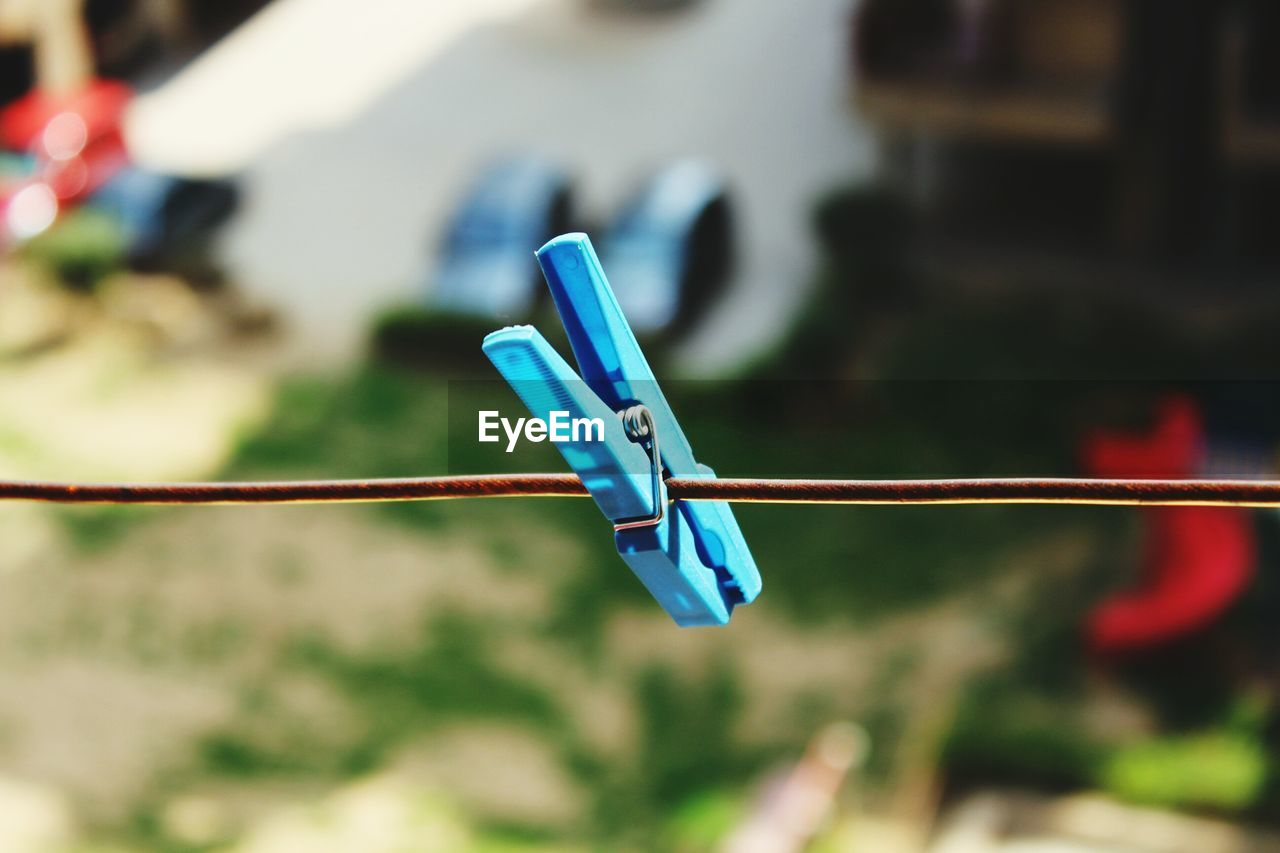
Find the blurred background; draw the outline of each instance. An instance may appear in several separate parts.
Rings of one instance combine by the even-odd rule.
[[[1276,476],[1280,455],[1280,242],[1280,7],[1263,0],[486,0],[450,4],[387,0],[0,0],[0,477],[75,480],[412,476],[504,466],[470,444],[474,379],[494,377],[478,350],[486,331],[522,321],[559,331],[531,252],[562,231],[587,230],[700,458],[726,476]],[[0,505],[0,849],[20,851],[553,850],[906,851],[1280,851],[1280,516],[1270,511],[1192,508],[739,506],[766,590],[725,629],[678,630],[618,560],[607,528],[589,501],[552,499],[350,506],[114,508]],[[553,452],[518,460],[533,470],[564,470]]]

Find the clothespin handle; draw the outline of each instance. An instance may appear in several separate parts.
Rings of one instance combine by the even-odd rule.
[[[663,394],[607,280],[601,264],[588,236],[582,233],[572,233],[553,238],[536,253],[566,331],[583,380],[610,406],[619,411],[640,402],[649,408],[661,437],[664,466],[673,476],[699,476],[691,447]]]

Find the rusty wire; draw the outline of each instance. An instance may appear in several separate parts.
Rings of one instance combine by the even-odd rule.
[[[1280,507],[1280,481],[1228,480],[1018,479],[844,480],[782,479],[709,479],[667,478],[668,497],[677,500],[721,500],[737,502],[872,505],[947,504],[1015,504],[1167,505]],[[353,480],[175,483],[66,483],[35,481],[0,481],[0,499],[87,504],[255,504],[401,501],[494,497],[583,496],[588,493],[575,474],[511,474]]]

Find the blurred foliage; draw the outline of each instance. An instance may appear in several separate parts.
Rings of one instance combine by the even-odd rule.
[[[1256,692],[1236,699],[1231,708],[1213,727],[1145,739],[1118,747],[1100,769],[1099,784],[1119,796],[1139,803],[1172,808],[1206,808],[1235,813],[1257,805],[1264,792],[1271,770],[1271,759],[1264,734],[1269,714],[1268,698]]]
[[[408,366],[430,365],[435,370],[473,371],[480,375],[487,375],[490,368],[480,348],[483,338],[496,327],[495,321],[487,317],[446,312],[419,306],[406,305],[387,310],[375,320],[370,338],[372,350],[379,359]]]
[[[1225,732],[1210,732],[1205,734],[1155,739],[1121,748],[1108,763],[1101,777],[1102,784],[1110,791],[1130,801],[1165,807],[1208,807],[1227,810],[1240,810],[1253,805],[1262,790],[1268,771],[1268,759],[1264,747],[1256,740]]]
[[[54,513],[67,537],[67,542],[76,550],[82,553],[95,553],[100,552],[118,543],[134,524],[163,511],[150,508],[123,506],[118,507],[84,506],[67,505],[53,508]]]
[[[125,239],[119,225],[111,215],[88,207],[81,207],[65,214],[53,226],[24,245],[23,253],[51,270],[61,281],[73,287],[91,290],[105,277],[123,266],[125,257]]]
[[[1033,784],[1050,788],[1070,788],[1087,785],[1094,779],[1108,756],[1108,745],[1085,731],[1078,717],[1079,709],[1076,704],[1047,702],[1026,693],[1020,685],[1007,679],[996,678],[970,689],[958,710],[943,752],[943,762],[958,778],[993,782]]]
[[[825,260],[814,282],[815,293],[778,350],[768,353],[751,372],[753,376],[773,378],[847,378],[856,374],[858,357],[878,312],[911,304],[916,294],[916,285],[905,261],[912,231],[911,214],[895,193],[883,188],[854,187],[835,190],[817,202],[812,223]]]
[[[675,808],[667,822],[665,836],[671,850],[712,850],[740,824],[747,812],[741,796],[721,790],[709,789],[690,798]]]

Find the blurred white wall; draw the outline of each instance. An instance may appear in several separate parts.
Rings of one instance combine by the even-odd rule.
[[[130,143],[144,164],[187,172],[243,171],[247,195],[245,209],[226,234],[224,257],[237,282],[283,307],[307,358],[349,355],[364,337],[367,317],[389,302],[414,298],[446,217],[477,168],[497,154],[527,149],[560,159],[579,178],[579,204],[594,221],[604,221],[644,175],[670,158],[695,155],[715,163],[728,175],[739,200],[742,254],[733,292],[686,349],[692,374],[718,374],[776,340],[800,304],[815,259],[808,218],[815,195],[836,182],[868,173],[874,152],[869,136],[856,125],[847,97],[846,31],[849,0],[703,0],[684,12],[661,15],[610,13],[584,0],[472,0],[460,4],[412,0],[279,0],[166,84],[141,99],[129,124]]]

